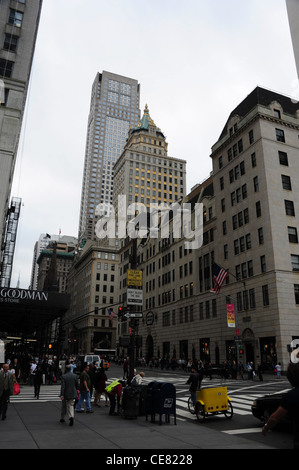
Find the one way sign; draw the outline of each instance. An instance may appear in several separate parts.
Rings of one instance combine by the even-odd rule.
[[[124,316],[128,318],[142,318],[143,314],[142,312],[127,312]]]

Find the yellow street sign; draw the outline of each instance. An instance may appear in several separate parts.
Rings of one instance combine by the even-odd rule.
[[[127,285],[130,286],[142,286],[142,271],[138,270],[128,270],[127,273]]]

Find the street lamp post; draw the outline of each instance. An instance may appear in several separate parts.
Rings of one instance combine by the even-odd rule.
[[[138,325],[139,321],[135,318],[131,318],[129,324],[132,330],[130,335],[129,356],[129,383],[134,376],[134,372],[136,359],[135,355],[136,347],[136,329]],[[136,269],[137,265],[137,239],[134,237],[132,245],[132,252],[130,262],[132,269]],[[130,306],[130,310],[135,311],[135,306],[131,307]]]

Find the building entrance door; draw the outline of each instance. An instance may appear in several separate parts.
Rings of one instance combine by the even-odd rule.
[[[249,328],[248,328],[244,330],[242,335],[242,339],[244,343],[246,364],[249,362],[251,362],[255,363],[254,344],[254,335],[253,331]]]
[[[245,342],[246,361],[246,363],[251,362],[255,363],[254,362],[254,348],[252,343],[251,342],[247,342],[246,344]]]

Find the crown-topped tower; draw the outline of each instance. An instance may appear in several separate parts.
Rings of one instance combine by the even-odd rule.
[[[168,147],[165,136],[162,132],[156,125],[150,114],[147,104],[144,109],[143,115],[137,126],[129,130],[128,138],[123,153],[114,165],[114,181],[113,202],[117,214],[120,209],[118,206],[118,198],[121,194],[126,196],[126,206],[133,203],[142,203],[148,208],[151,203],[164,204],[171,204],[185,196],[186,180],[186,161],[171,157],[167,155]]]
[[[139,150],[146,150],[157,155],[163,156],[167,156],[168,146],[166,139],[160,128],[157,127],[154,121],[151,117],[149,113],[149,109],[146,103],[142,118],[139,122],[137,127],[129,129],[128,139],[126,144],[126,148],[134,149]],[[146,147],[142,144],[146,142],[151,147]]]

